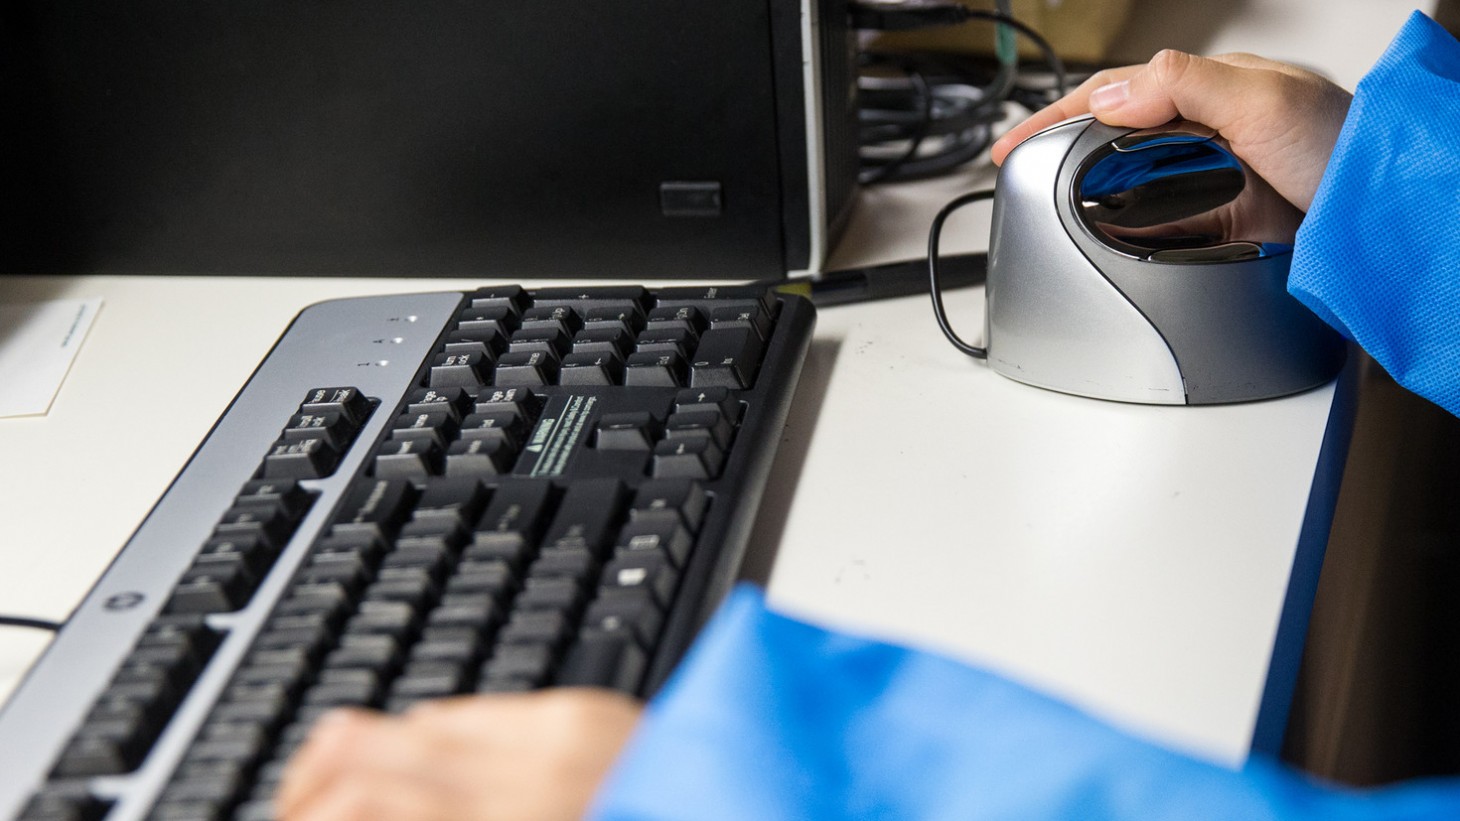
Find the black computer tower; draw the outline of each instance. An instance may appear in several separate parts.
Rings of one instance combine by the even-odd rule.
[[[818,268],[854,195],[856,168],[855,48],[842,0],[609,0],[555,4],[538,0],[8,0],[0,11],[0,271],[21,273],[431,275],[494,277],[761,278]]]

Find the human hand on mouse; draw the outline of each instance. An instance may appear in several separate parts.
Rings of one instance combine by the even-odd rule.
[[[275,814],[284,821],[350,821],[430,819],[436,821],[504,819],[580,819],[598,786],[637,723],[642,705],[628,697],[611,691],[580,688],[525,694],[462,697],[422,703],[398,717],[359,710],[340,710],[323,717],[290,762],[275,799]]]
[[[1352,95],[1317,74],[1249,54],[1229,54],[1206,58],[1166,49],[1155,55],[1148,63],[1100,71],[1064,97],[1014,127],[991,147],[993,161],[1000,165],[1011,150],[1029,136],[1064,119],[1089,113],[1106,124],[1139,128],[1154,127],[1180,116],[1215,129],[1229,144],[1233,152],[1299,210],[1308,210],[1340,132]]]

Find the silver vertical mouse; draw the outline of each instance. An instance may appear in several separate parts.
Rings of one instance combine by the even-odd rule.
[[[1192,405],[1251,401],[1303,391],[1332,380],[1344,362],[1346,347],[1342,338],[1285,291],[1293,237],[1302,215],[1278,196],[1206,128],[1182,121],[1147,130],[1111,127],[1084,116],[1057,124],[1027,139],[1005,159],[995,189],[987,287],[986,340],[988,363],[996,372],[1021,382],[1066,393],[1129,402]]]

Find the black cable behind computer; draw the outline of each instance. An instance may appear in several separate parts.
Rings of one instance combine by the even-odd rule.
[[[926,178],[946,173],[978,157],[992,142],[992,124],[1004,118],[1005,103],[1012,101],[1034,110],[1066,92],[1065,67],[1051,45],[1035,30],[1012,16],[1008,0],[997,0],[997,11],[975,10],[953,2],[864,0],[851,4],[852,27],[866,31],[891,31],[960,24],[975,20],[997,22],[997,59],[992,67],[986,58],[918,51],[898,52],[867,50],[859,58],[862,185]],[[1038,45],[1055,80],[1052,89],[1038,90],[1018,86],[1018,64],[1011,34],[1016,30]]]

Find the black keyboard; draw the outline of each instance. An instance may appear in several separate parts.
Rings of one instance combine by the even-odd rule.
[[[0,713],[0,819],[265,819],[284,762],[322,712],[342,704],[400,711],[423,699],[561,685],[598,685],[646,696],[659,687],[736,575],[815,321],[809,302],[750,287],[538,289],[511,286],[460,293],[401,295],[324,302],[301,312]],[[185,377],[175,396],[159,397],[159,412],[189,399]]]

